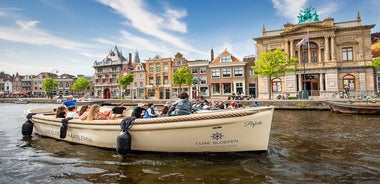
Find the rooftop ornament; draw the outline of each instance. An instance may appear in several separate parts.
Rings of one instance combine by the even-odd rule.
[[[317,14],[315,9],[310,7],[308,8],[303,9],[305,10],[300,10],[300,12],[298,16],[297,15],[298,19],[298,24],[313,22],[315,22],[319,21],[319,15]]]

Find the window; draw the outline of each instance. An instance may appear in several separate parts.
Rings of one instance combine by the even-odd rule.
[[[156,85],[160,85],[161,83],[161,78],[162,77],[158,76],[156,78]]]
[[[156,72],[160,72],[161,70],[161,65],[160,64],[156,64]]]
[[[272,91],[275,92],[281,92],[281,80],[277,78],[276,78],[272,80]]]
[[[148,89],[148,97],[155,97],[155,90],[153,89]]]
[[[353,59],[353,51],[352,47],[348,47],[350,48],[342,48],[342,60],[345,61],[352,61]]]
[[[234,84],[236,85],[236,90],[237,94],[243,94],[243,83],[238,83]]]
[[[140,74],[140,79],[144,79],[144,74]]]
[[[153,64],[150,64],[149,67],[149,72],[153,72],[153,68],[154,68]]]
[[[229,55],[225,55],[221,57],[221,63],[224,63],[231,62],[231,56]]]
[[[229,68],[224,68],[223,67],[222,72],[223,77],[227,77],[225,78],[230,77],[231,77],[231,69]]]
[[[207,82],[207,77],[203,75],[201,76],[200,77],[200,84],[206,84]]]
[[[164,76],[164,84],[168,84],[168,76]]]
[[[134,87],[138,87],[138,82],[134,82]]]
[[[207,72],[207,68],[205,67],[201,67],[200,70],[201,75],[202,74],[206,74]]]
[[[166,63],[164,63],[163,67],[163,71],[166,72],[168,71],[168,64]]]
[[[212,76],[210,77],[215,78],[219,78],[220,76],[220,70],[218,69],[213,69],[211,70]]]
[[[153,77],[149,77],[149,85],[153,85]]]
[[[311,62],[318,62],[317,59],[317,51],[311,51]]]
[[[231,89],[232,85],[230,83],[226,83],[224,84],[223,85],[223,94],[231,94]]]
[[[355,76],[351,75],[352,74],[348,74],[344,76],[343,77],[343,88],[347,86],[349,87],[349,90],[355,90]]]
[[[182,65],[182,61],[181,60],[177,60],[176,63],[177,66],[181,66]]]
[[[193,74],[197,74],[198,73],[198,69],[197,68],[193,68],[191,69],[192,73]]]
[[[211,86],[212,90],[212,94],[215,95],[220,95],[220,85],[218,84],[212,84]]]
[[[234,68],[234,77],[242,77],[243,75],[243,68],[239,67],[240,68]]]
[[[143,87],[144,86],[144,82],[140,82],[140,87]]]

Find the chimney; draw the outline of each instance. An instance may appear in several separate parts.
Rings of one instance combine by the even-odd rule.
[[[212,48],[211,51],[211,63],[214,59],[214,52]]]
[[[129,53],[128,62],[128,63],[132,63],[132,53]]]

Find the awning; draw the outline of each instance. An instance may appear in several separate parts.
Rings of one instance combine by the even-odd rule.
[[[25,95],[29,93],[30,92],[24,91],[19,91],[21,92],[16,92],[13,94]]]

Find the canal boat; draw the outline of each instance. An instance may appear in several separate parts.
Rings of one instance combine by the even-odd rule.
[[[26,111],[27,119],[22,128],[22,132],[24,136],[35,134],[62,140],[69,142],[103,148],[109,148],[118,149],[118,147],[129,146],[131,151],[172,152],[231,152],[254,151],[267,151],[269,140],[274,109],[273,106],[235,109],[227,110],[217,110],[180,116],[171,116],[146,119],[135,119],[126,117],[114,120],[102,120],[84,121],[77,119],[73,119],[69,120],[64,123],[62,118],[55,118],[55,114],[52,109],[43,108],[35,109],[30,109]],[[127,119],[129,123],[127,131],[131,139],[123,142],[130,142],[129,145],[119,145],[119,138],[126,131],[122,128]],[[62,127],[66,126],[65,135],[62,139]],[[100,110],[105,111],[110,110],[103,107]]]
[[[26,99],[22,99],[20,98],[15,101],[13,102],[16,104],[28,104],[29,102],[30,101]]]
[[[330,102],[329,105],[331,111],[335,113],[354,114],[375,114],[380,115],[380,104],[378,104],[371,102],[367,103],[363,102]]]

